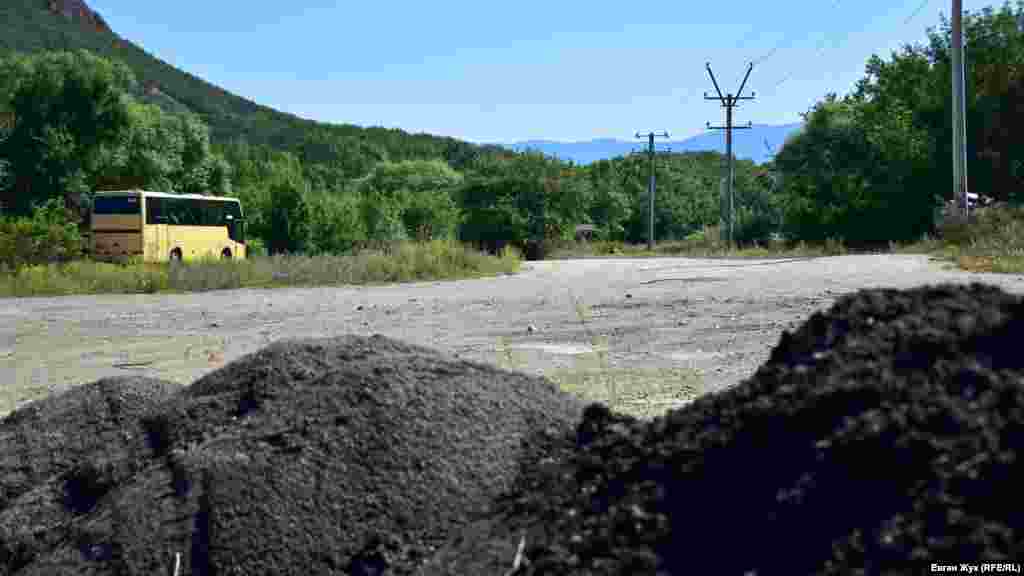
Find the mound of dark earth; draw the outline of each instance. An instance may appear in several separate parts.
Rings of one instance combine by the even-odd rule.
[[[420,574],[506,574],[523,542],[517,574],[680,574],[755,575],[928,573],[930,562],[1021,562],[1024,557],[1024,373],[1024,301],[993,286],[942,286],[901,291],[878,288],[844,296],[828,312],[814,314],[794,333],[784,333],[767,363],[742,384],[646,423],[613,413],[598,405],[587,407],[574,439],[561,445],[563,463],[539,469],[530,482],[491,516],[454,537]]]
[[[432,350],[385,338],[348,336],[332,339],[279,342],[225,366],[138,414],[134,411],[106,409],[61,395],[16,411],[0,426],[0,439],[34,436],[49,438],[49,427],[24,425],[38,413],[71,416],[65,429],[90,447],[68,454],[64,443],[22,438],[20,465],[3,467],[2,539],[16,534],[18,545],[0,547],[0,574],[171,574],[178,555],[181,574],[410,574],[459,528],[491,514],[494,501],[536,473],[535,464],[579,423],[583,405],[544,379],[445,357]],[[131,432],[101,440],[97,435],[111,429]],[[81,493],[79,499],[53,496],[68,491]]]
[[[121,377],[104,379],[29,404],[0,420],[0,574],[14,573],[39,553],[57,545],[68,537],[67,524],[91,509],[102,495],[137,472],[150,452],[140,419],[182,387],[178,384],[141,377]]]

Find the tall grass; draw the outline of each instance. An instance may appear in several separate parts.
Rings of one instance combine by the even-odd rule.
[[[916,246],[938,255],[964,269],[977,272],[1024,273],[1024,206],[1003,204],[976,208],[965,221],[962,217],[948,216],[939,224],[937,237],[923,239]]]
[[[402,243],[387,249],[367,249],[351,255],[289,255],[257,256],[243,260],[208,259],[177,264],[157,264],[134,261],[114,263],[79,260],[67,263],[29,266],[17,271],[0,274],[0,297],[112,293],[187,292],[249,287],[307,286],[354,284],[369,284],[477,277],[518,272],[522,261],[521,255],[513,249],[507,249],[498,256],[490,256],[453,241],[435,240],[422,243]]]
[[[802,242],[789,242],[777,240],[731,247],[719,226],[708,226],[680,240],[658,241],[650,251],[645,244],[628,244],[620,242],[601,241],[592,243],[571,241],[557,241],[549,243],[546,253],[549,259],[631,257],[676,256],[712,258],[753,258],[785,256],[822,256],[847,254],[849,250],[841,240],[831,239],[820,245],[813,245]]]
[[[890,242],[886,249],[890,253],[910,253],[934,255],[948,260],[962,269],[973,271],[1003,273],[1024,273],[1024,206],[1002,204],[974,209],[968,221],[948,213],[939,220],[935,235],[927,235],[916,242],[906,243]],[[853,252],[842,240],[831,239],[819,244],[778,240],[738,247],[730,247],[718,226],[709,226],[681,240],[663,241],[656,244],[653,251],[647,249],[646,244],[632,245],[619,242],[555,242],[550,244],[547,253],[549,259],[625,257],[674,256],[720,258],[810,257],[840,255]]]

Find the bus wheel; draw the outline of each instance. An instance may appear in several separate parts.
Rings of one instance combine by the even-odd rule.
[[[230,250],[231,249],[225,248],[222,252],[220,257],[224,260],[229,260],[232,258],[232,254]]]
[[[173,262],[180,263],[182,259],[182,253],[180,249],[176,248],[171,251],[170,256],[170,261]]]

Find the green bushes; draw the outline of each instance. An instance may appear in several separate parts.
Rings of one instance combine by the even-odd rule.
[[[913,123],[910,113],[898,102],[881,103],[849,97],[841,100],[831,97],[813,107],[808,115],[804,131],[788,141],[774,160],[782,173],[785,198],[784,231],[788,237],[819,243],[831,237],[840,238],[851,245],[860,247],[885,246],[890,241],[912,241],[931,231],[936,206],[933,195],[925,188],[915,185],[915,177],[927,167],[927,147],[923,133]]]
[[[415,192],[409,195],[407,204],[401,217],[407,233],[410,237],[420,241],[427,241],[433,239],[448,239],[455,238],[460,217],[460,211],[449,189],[438,189],[440,190]]]
[[[270,231],[267,241],[269,252],[273,254],[282,253],[297,253],[304,250],[308,236],[308,225],[309,221],[308,208],[304,195],[298,185],[292,182],[281,182],[273,184],[270,191],[271,201],[269,219]]]
[[[352,252],[360,242],[366,239],[365,226],[359,212],[359,199],[353,194],[311,194],[308,200],[309,210],[309,232],[308,251],[317,254],[343,254]]]
[[[31,218],[12,218],[0,219],[0,271],[16,273],[26,266],[56,262],[66,262],[83,256],[84,242],[72,213],[66,209],[60,200],[52,199],[37,208]]]
[[[452,192],[463,182],[463,176],[441,160],[410,160],[401,162],[379,162],[367,177],[360,180],[355,187],[360,197],[360,210],[368,239],[385,241],[445,239],[454,237],[459,221],[460,213]]]

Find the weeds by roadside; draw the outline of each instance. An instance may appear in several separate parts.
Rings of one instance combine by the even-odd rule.
[[[498,256],[491,256],[455,242],[436,240],[422,243],[403,243],[391,249],[389,254],[382,250],[365,250],[353,255],[289,255],[259,256],[242,260],[206,259],[194,262],[159,264],[130,261],[115,263],[80,260],[58,264],[27,266],[16,272],[0,273],[0,297],[114,293],[186,292],[247,287],[312,286],[322,285],[363,284],[466,278],[518,272],[522,261],[521,256],[514,248],[507,248]]]
[[[589,323],[594,312],[591,307],[570,291],[569,296],[577,318],[583,327],[591,348],[589,353],[573,355],[572,366],[545,370],[542,375],[552,381],[563,391],[574,395],[585,401],[602,403],[619,412],[643,418],[661,415],[665,410],[696,399],[703,391],[699,372],[690,367],[655,368],[647,367],[615,367],[609,362],[610,339],[605,335],[592,333]],[[497,337],[495,349],[498,365],[504,369],[526,371],[529,367],[515,355],[514,349],[504,337]]]
[[[820,246],[810,245],[804,242],[792,243],[777,240],[734,248],[729,246],[727,240],[723,238],[719,226],[710,226],[684,239],[664,241],[655,244],[654,250],[648,250],[646,244],[632,245],[619,242],[600,241],[591,243],[572,241],[552,242],[547,251],[548,259],[593,258],[607,258],[611,257],[624,258],[680,256],[710,258],[755,258],[778,257],[821,256],[847,254],[848,250],[843,242],[831,239]]]
[[[977,272],[1011,273],[1018,274],[1024,273],[1024,206],[1003,205],[976,208],[965,222],[962,218],[950,218],[940,224],[937,238],[926,238],[921,241],[920,246],[965,270]]]
[[[978,272],[1011,273],[1024,274],[1024,206],[1002,204],[976,208],[967,221],[957,218],[946,218],[938,224],[936,236],[925,236],[916,242],[905,244],[890,243],[883,252],[899,254],[928,254],[947,260],[960,269]],[[723,239],[719,228],[715,226],[706,228],[682,240],[657,242],[653,251],[647,249],[646,245],[633,245],[611,242],[552,242],[547,251],[549,259],[676,256],[680,257],[723,258],[821,257],[856,253],[841,240],[831,239],[817,246],[801,242],[787,242],[780,239],[732,249]]]

